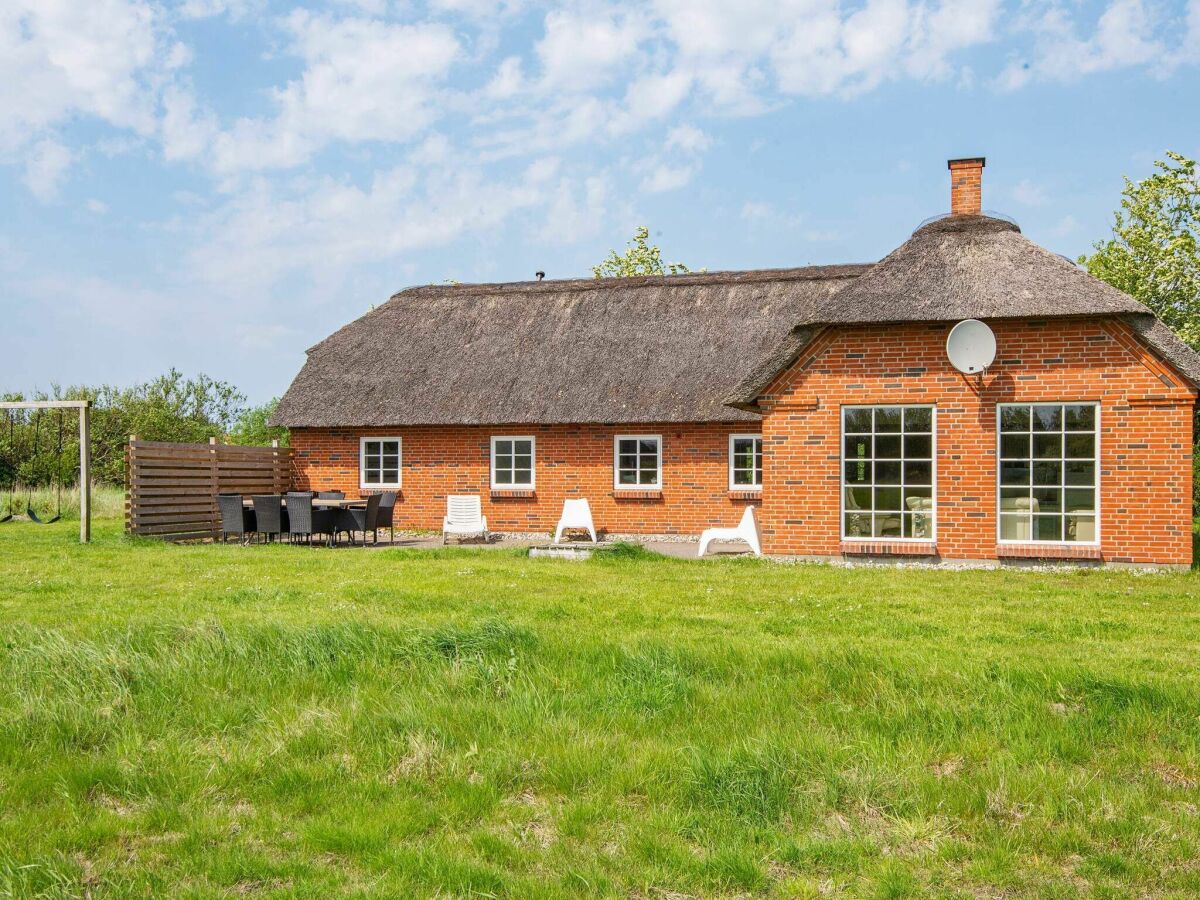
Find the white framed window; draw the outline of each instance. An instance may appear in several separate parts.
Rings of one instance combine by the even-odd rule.
[[[1095,402],[1000,404],[997,409],[998,471],[997,501],[998,540],[1003,543],[1099,543],[1099,433],[1100,406]]]
[[[936,408],[931,405],[842,406],[842,483],[841,534],[847,540],[929,541],[936,537]]]
[[[614,439],[614,488],[618,490],[659,490],[662,485],[662,440],[660,435],[616,435]]]
[[[729,490],[734,491],[756,491],[762,489],[763,462],[762,455],[762,436],[758,434],[731,434],[729,438]]]
[[[399,488],[401,484],[401,476],[402,442],[400,437],[361,437],[360,442],[360,488],[367,489]]]
[[[491,441],[491,488],[498,490],[532,490],[535,486],[536,452],[536,440],[534,436],[492,436]]]

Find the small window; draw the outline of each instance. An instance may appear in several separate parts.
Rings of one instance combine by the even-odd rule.
[[[844,407],[842,413],[842,535],[844,539],[931,540],[935,537],[936,498],[934,457],[935,411],[933,406],[898,406]]]
[[[360,441],[360,486],[365,489],[386,488],[399,488],[401,481],[401,437],[362,437]]]
[[[498,490],[532,490],[535,485],[535,457],[536,441],[533,436],[505,436],[491,438],[491,488]]]
[[[762,435],[734,434],[729,438],[729,489],[735,491],[756,491],[762,489],[763,464],[762,457]]]
[[[1000,542],[1097,543],[1099,531],[1098,490],[1099,467],[1098,446],[1098,405],[1090,403],[1076,404],[1008,404],[998,407],[999,477],[998,495],[999,538]]]
[[[661,437],[656,435],[618,435],[614,440],[614,485],[615,489],[652,490],[660,489],[662,482]]]

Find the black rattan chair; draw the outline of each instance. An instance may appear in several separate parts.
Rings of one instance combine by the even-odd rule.
[[[229,535],[238,535],[241,541],[245,542],[254,531],[256,526],[256,518],[254,510],[245,508],[242,494],[220,493],[217,498],[221,519],[221,536],[222,542],[226,542]]]
[[[323,491],[317,492],[317,497],[323,499],[345,499],[345,492],[336,490],[333,491]]]
[[[365,542],[367,532],[376,533],[377,542],[377,522],[379,509],[382,497],[378,493],[368,496],[366,508],[347,508],[339,510],[337,525],[337,531],[345,531],[349,533],[352,545],[355,531],[363,532]]]
[[[264,536],[268,542],[284,533],[287,528],[284,516],[282,495],[274,494],[272,495],[254,495],[252,499],[256,520],[255,531]]]
[[[328,535],[331,540],[336,524],[336,511],[323,509],[314,509],[312,492],[288,492],[287,497],[288,529],[289,539],[299,536],[304,537],[310,544],[312,534]]]
[[[375,525],[376,529],[388,527],[392,542],[394,542],[394,510],[397,499],[397,493],[393,491],[387,491],[382,493]]]

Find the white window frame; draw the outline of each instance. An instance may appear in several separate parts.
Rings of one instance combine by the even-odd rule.
[[[858,404],[846,404],[838,407],[838,469],[839,517],[838,531],[840,540],[844,542],[879,543],[904,543],[925,544],[936,543],[940,518],[938,507],[938,409],[935,403],[901,403],[875,402]],[[903,410],[911,408],[927,408],[931,410],[931,466],[932,528],[930,537],[850,536],[845,533],[846,525],[845,440],[845,409],[874,409],[880,407],[899,408]],[[870,487],[876,487],[873,478]]]
[[[490,440],[490,484],[492,490],[503,491],[508,490],[517,491],[536,490],[537,451],[535,435],[493,435]],[[511,483],[507,484],[498,484],[496,480],[496,445],[498,441],[529,441],[531,449],[530,481],[526,484]]]
[[[663,451],[664,447],[662,436],[658,434],[618,434],[613,437],[613,480],[614,490],[621,491],[661,491],[663,480]],[[655,484],[644,484],[624,485],[619,482],[620,471],[619,458],[619,446],[621,440],[656,440],[658,449],[656,480]]]
[[[1057,547],[1099,547],[1102,538],[1101,443],[1101,402],[1094,400],[1067,400],[1045,399],[1020,402],[997,403],[995,413],[995,501],[996,539],[998,544],[1013,545],[1037,545]],[[1094,532],[1096,538],[1092,541],[1044,540],[1039,539],[1017,540],[1002,539],[1001,502],[1001,437],[1001,413],[1003,408],[1030,407],[1038,405],[1091,406],[1095,410],[1094,423],[1094,452],[1095,478],[1093,488],[1095,492]],[[1064,493],[1064,505],[1066,486],[1061,486]],[[1065,463],[1065,456],[1059,459]],[[1065,510],[1061,515],[1066,516]]]
[[[758,448],[756,456],[762,457],[763,437],[761,433],[739,433],[729,435],[728,446],[728,482],[730,491],[762,491],[761,473],[758,482],[751,484],[739,484],[735,483],[734,449],[736,440],[753,440],[758,442]],[[759,466],[751,466],[756,470]]]
[[[401,487],[403,472],[403,442],[401,436],[389,435],[378,436],[377,435],[360,436],[359,455],[359,476],[360,490],[378,490],[397,489]],[[365,482],[366,468],[366,446],[368,442],[380,442],[393,441],[397,442],[398,452],[397,479],[394,483],[390,482],[369,483]],[[381,463],[380,472],[382,477],[383,467]],[[379,455],[382,456],[382,448]]]

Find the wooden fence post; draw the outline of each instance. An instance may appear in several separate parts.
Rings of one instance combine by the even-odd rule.
[[[212,507],[211,512],[211,526],[214,537],[220,532],[220,511],[218,501],[218,495],[220,491],[219,462],[219,450],[216,437],[209,437],[210,455],[210,491]]]
[[[134,533],[133,513],[134,493],[134,445],[138,438],[136,434],[131,434],[125,450],[125,464],[126,498],[125,507],[126,533]]]
[[[80,543],[90,543],[92,514],[91,503],[91,463],[90,440],[90,402],[86,402],[79,409],[80,472],[79,481],[80,511]]]

